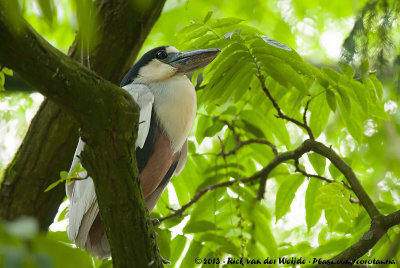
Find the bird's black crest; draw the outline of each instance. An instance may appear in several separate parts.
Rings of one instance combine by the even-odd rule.
[[[166,48],[169,46],[161,46],[153,49],[145,53],[140,59],[127,73],[122,80],[120,84],[120,88],[126,85],[131,83],[137,76],[140,68],[144,66],[154,59],[157,58],[157,52],[158,54],[161,50],[162,51],[166,52]]]

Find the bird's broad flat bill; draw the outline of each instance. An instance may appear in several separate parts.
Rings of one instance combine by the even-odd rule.
[[[178,68],[177,73],[188,73],[206,66],[207,65],[214,60],[217,55],[221,52],[219,49],[212,48],[208,49],[203,49],[181,52],[170,55],[166,60],[167,63],[173,67]]]

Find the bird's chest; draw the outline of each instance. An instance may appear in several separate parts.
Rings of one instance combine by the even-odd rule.
[[[181,76],[174,78],[152,85],[152,90],[155,97],[154,110],[161,126],[171,140],[171,146],[174,152],[179,151],[186,139],[189,133],[194,121],[196,113],[196,96],[194,87],[186,76]]]

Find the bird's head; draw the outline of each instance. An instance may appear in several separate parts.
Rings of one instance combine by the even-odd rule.
[[[122,81],[120,86],[122,87],[133,82],[134,80],[141,83],[159,82],[167,80],[177,75],[183,75],[206,66],[220,53],[220,49],[202,49],[183,52],[179,52],[175,47],[169,46],[162,46],[153,49],[144,54],[138,62],[131,68]]]

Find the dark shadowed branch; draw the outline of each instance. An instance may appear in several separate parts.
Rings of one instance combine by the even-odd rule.
[[[396,225],[400,225],[400,210],[386,216],[378,217],[374,218],[371,223],[369,230],[365,232],[361,238],[355,243],[345,250],[331,259],[333,261],[351,260],[355,260],[361,257],[369,251],[387,232],[390,228]],[[320,265],[316,267],[338,267],[336,268],[345,267],[351,267],[351,265],[335,264],[337,265],[332,264],[330,265]]]
[[[31,122],[25,138],[10,164],[5,171],[0,191],[0,218],[12,220],[22,215],[29,215],[35,217],[38,221],[42,230],[46,231],[52,222],[60,204],[65,196],[65,190],[62,184],[50,191],[43,192],[49,185],[59,179],[59,172],[63,170],[69,170],[78,139],[78,125],[74,119],[51,100],[46,99]],[[91,46],[90,57],[91,69],[104,78],[118,85],[126,71],[133,62],[150,30],[160,14],[165,0],[150,0],[141,9],[135,8],[135,4],[142,1],[108,0],[97,0],[93,3],[97,9],[100,23],[96,29],[97,43]],[[75,60],[80,60],[80,50],[77,44],[79,43],[76,39],[68,54]]]

